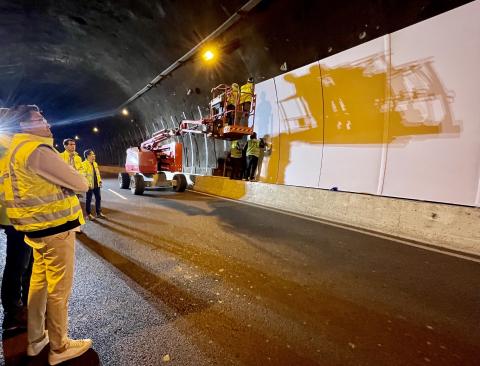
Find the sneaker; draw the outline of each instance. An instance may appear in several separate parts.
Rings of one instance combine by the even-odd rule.
[[[43,339],[34,343],[29,343],[27,347],[27,355],[30,356],[37,356],[49,342],[48,332],[49,331],[45,330],[44,337]]]
[[[52,350],[49,353],[48,357],[48,361],[50,365],[56,365],[63,362],[80,356],[86,352],[87,350],[91,348],[92,344],[92,340],[90,339],[75,340],[69,339],[66,344],[63,352],[56,352]]]
[[[97,218],[107,219],[105,218],[107,218],[103,213],[99,213],[98,215],[97,213]]]
[[[88,214],[88,216],[87,216],[89,220],[93,220],[91,221],[95,220],[95,216],[91,215],[93,214]]]

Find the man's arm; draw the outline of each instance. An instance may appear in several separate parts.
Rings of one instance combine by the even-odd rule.
[[[87,179],[68,164],[63,161],[62,157],[57,154],[54,150],[46,146],[39,146],[30,156],[27,162],[27,167],[37,174],[52,183],[72,190],[75,192],[86,192],[89,188]]]

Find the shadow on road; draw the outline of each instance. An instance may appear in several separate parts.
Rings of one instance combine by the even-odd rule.
[[[185,291],[180,288],[143,268],[139,265],[102,244],[84,234],[77,236],[77,240],[96,253],[118,269],[141,287],[148,291],[150,294],[159,299],[177,314],[186,315],[193,312],[201,311],[209,306],[208,301],[197,297],[191,293]],[[147,301],[152,302],[147,297]],[[161,311],[165,311],[164,306]],[[141,295],[145,298],[144,294],[139,294]]]

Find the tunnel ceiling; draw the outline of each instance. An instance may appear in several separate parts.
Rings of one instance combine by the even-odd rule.
[[[454,8],[467,2],[455,0],[415,0],[407,2],[385,1],[351,1],[323,2],[312,0],[297,1],[277,0],[263,0],[254,10],[218,39],[225,52],[220,66],[207,70],[195,63],[184,67],[146,96],[132,106],[132,115],[127,119],[116,116],[97,120],[102,112],[115,108],[144,86],[157,74],[193,47],[227,19],[244,4],[246,0],[213,1],[161,0],[124,0],[108,1],[76,0],[10,1],[0,0],[0,105],[7,106],[22,103],[37,103],[54,125],[57,140],[76,134],[85,136],[92,125],[100,124],[106,133],[90,138],[89,144],[101,146],[115,134],[121,148],[137,143],[160,124],[146,127],[150,120],[161,117],[167,125],[174,125],[184,115],[195,118],[194,111],[208,102],[208,89],[221,82],[241,82],[252,74],[258,82],[281,73],[280,66],[285,62],[289,70]],[[57,124],[74,119],[87,119],[85,123]]]

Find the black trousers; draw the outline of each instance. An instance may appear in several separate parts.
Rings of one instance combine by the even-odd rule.
[[[29,288],[33,262],[32,248],[25,243],[24,238],[25,235],[15,230],[13,226],[6,226],[4,227],[7,238],[7,252],[1,288],[1,298],[3,307],[5,312],[12,312],[17,311],[22,305],[27,306]]]
[[[232,124],[236,123],[235,118],[235,105],[229,104],[228,104],[226,109],[229,113],[227,114],[227,118],[226,118],[228,125],[234,125]]]
[[[241,179],[242,177],[242,158],[233,158],[233,157],[230,159],[231,163],[231,169],[232,167],[230,178],[233,179]]]
[[[240,125],[243,126],[248,126],[248,119],[250,112],[251,106],[251,102],[247,101],[249,102],[244,102],[242,105],[242,115]]]
[[[92,195],[96,196],[95,197],[95,205],[96,213],[97,215],[101,213],[101,198],[100,187],[99,187],[88,190],[86,194],[86,211],[87,215],[91,215],[91,207]]]
[[[251,180],[255,179],[256,175],[256,171],[258,162],[258,157],[252,155],[248,155],[250,156],[247,156],[247,161],[246,178],[250,179]]]

